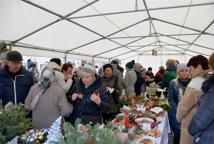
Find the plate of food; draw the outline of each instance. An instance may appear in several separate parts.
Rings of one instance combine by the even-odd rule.
[[[159,107],[155,107],[151,109],[151,111],[157,114],[161,112],[163,112],[163,108]]]
[[[136,118],[135,121],[138,125],[143,126],[143,124],[151,124],[155,121],[153,119],[144,117],[140,117],[142,118]]]
[[[161,136],[161,132],[157,129],[152,129],[147,135],[151,137],[157,138]]]
[[[154,138],[146,136],[147,137],[144,137],[138,141],[138,144],[154,144],[153,139],[154,141]]]

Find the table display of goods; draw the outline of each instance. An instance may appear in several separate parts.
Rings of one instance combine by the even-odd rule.
[[[168,101],[169,100],[164,97],[165,96],[159,97],[155,95],[148,95],[145,93],[142,95],[138,96],[134,96],[130,97],[124,101],[123,100],[124,105],[131,107],[135,107],[138,103],[138,105],[142,105],[147,108],[149,109],[153,107],[161,107],[166,111],[168,110],[170,106]]]
[[[142,105],[136,105],[136,106],[132,108],[125,106],[124,105],[121,109],[122,112],[116,115],[115,119],[112,121],[111,125],[111,129],[114,131],[119,131],[123,137],[122,139],[127,139],[133,143],[141,144],[145,144],[149,143],[153,144],[153,140],[162,136],[161,132],[158,128],[158,126],[162,121],[164,117],[164,113],[165,113],[164,109],[160,107],[155,107],[151,108],[145,107]]]

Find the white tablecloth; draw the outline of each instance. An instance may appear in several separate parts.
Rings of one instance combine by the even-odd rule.
[[[170,129],[169,121],[167,112],[165,112],[163,121],[159,124],[158,123],[158,128],[162,134],[162,136],[158,138],[157,137],[154,141],[154,144],[168,144],[168,134],[171,132]]]

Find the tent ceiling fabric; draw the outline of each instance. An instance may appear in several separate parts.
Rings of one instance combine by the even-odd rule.
[[[167,55],[190,55],[203,54],[207,56],[211,54],[214,50],[214,0],[164,0],[160,1],[154,0],[0,0],[0,16],[1,20],[0,27],[0,40],[4,40],[15,49],[20,50],[24,55],[47,56],[56,56],[63,57],[67,54],[67,57],[74,57],[90,59],[93,58],[108,60],[117,57],[125,60],[134,57],[152,54],[152,49],[159,50],[158,54]],[[46,51],[53,51],[48,55],[44,52],[38,53],[39,50]]]

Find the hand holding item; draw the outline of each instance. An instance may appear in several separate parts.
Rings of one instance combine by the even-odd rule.
[[[92,101],[98,105],[100,105],[101,101],[99,94],[99,93],[94,92],[91,96],[90,99]]]
[[[82,99],[83,96],[82,95],[78,93],[74,93],[72,96],[72,101],[75,101],[77,99]]]
[[[106,87],[107,91],[111,94],[112,92],[113,94],[114,88]]]

